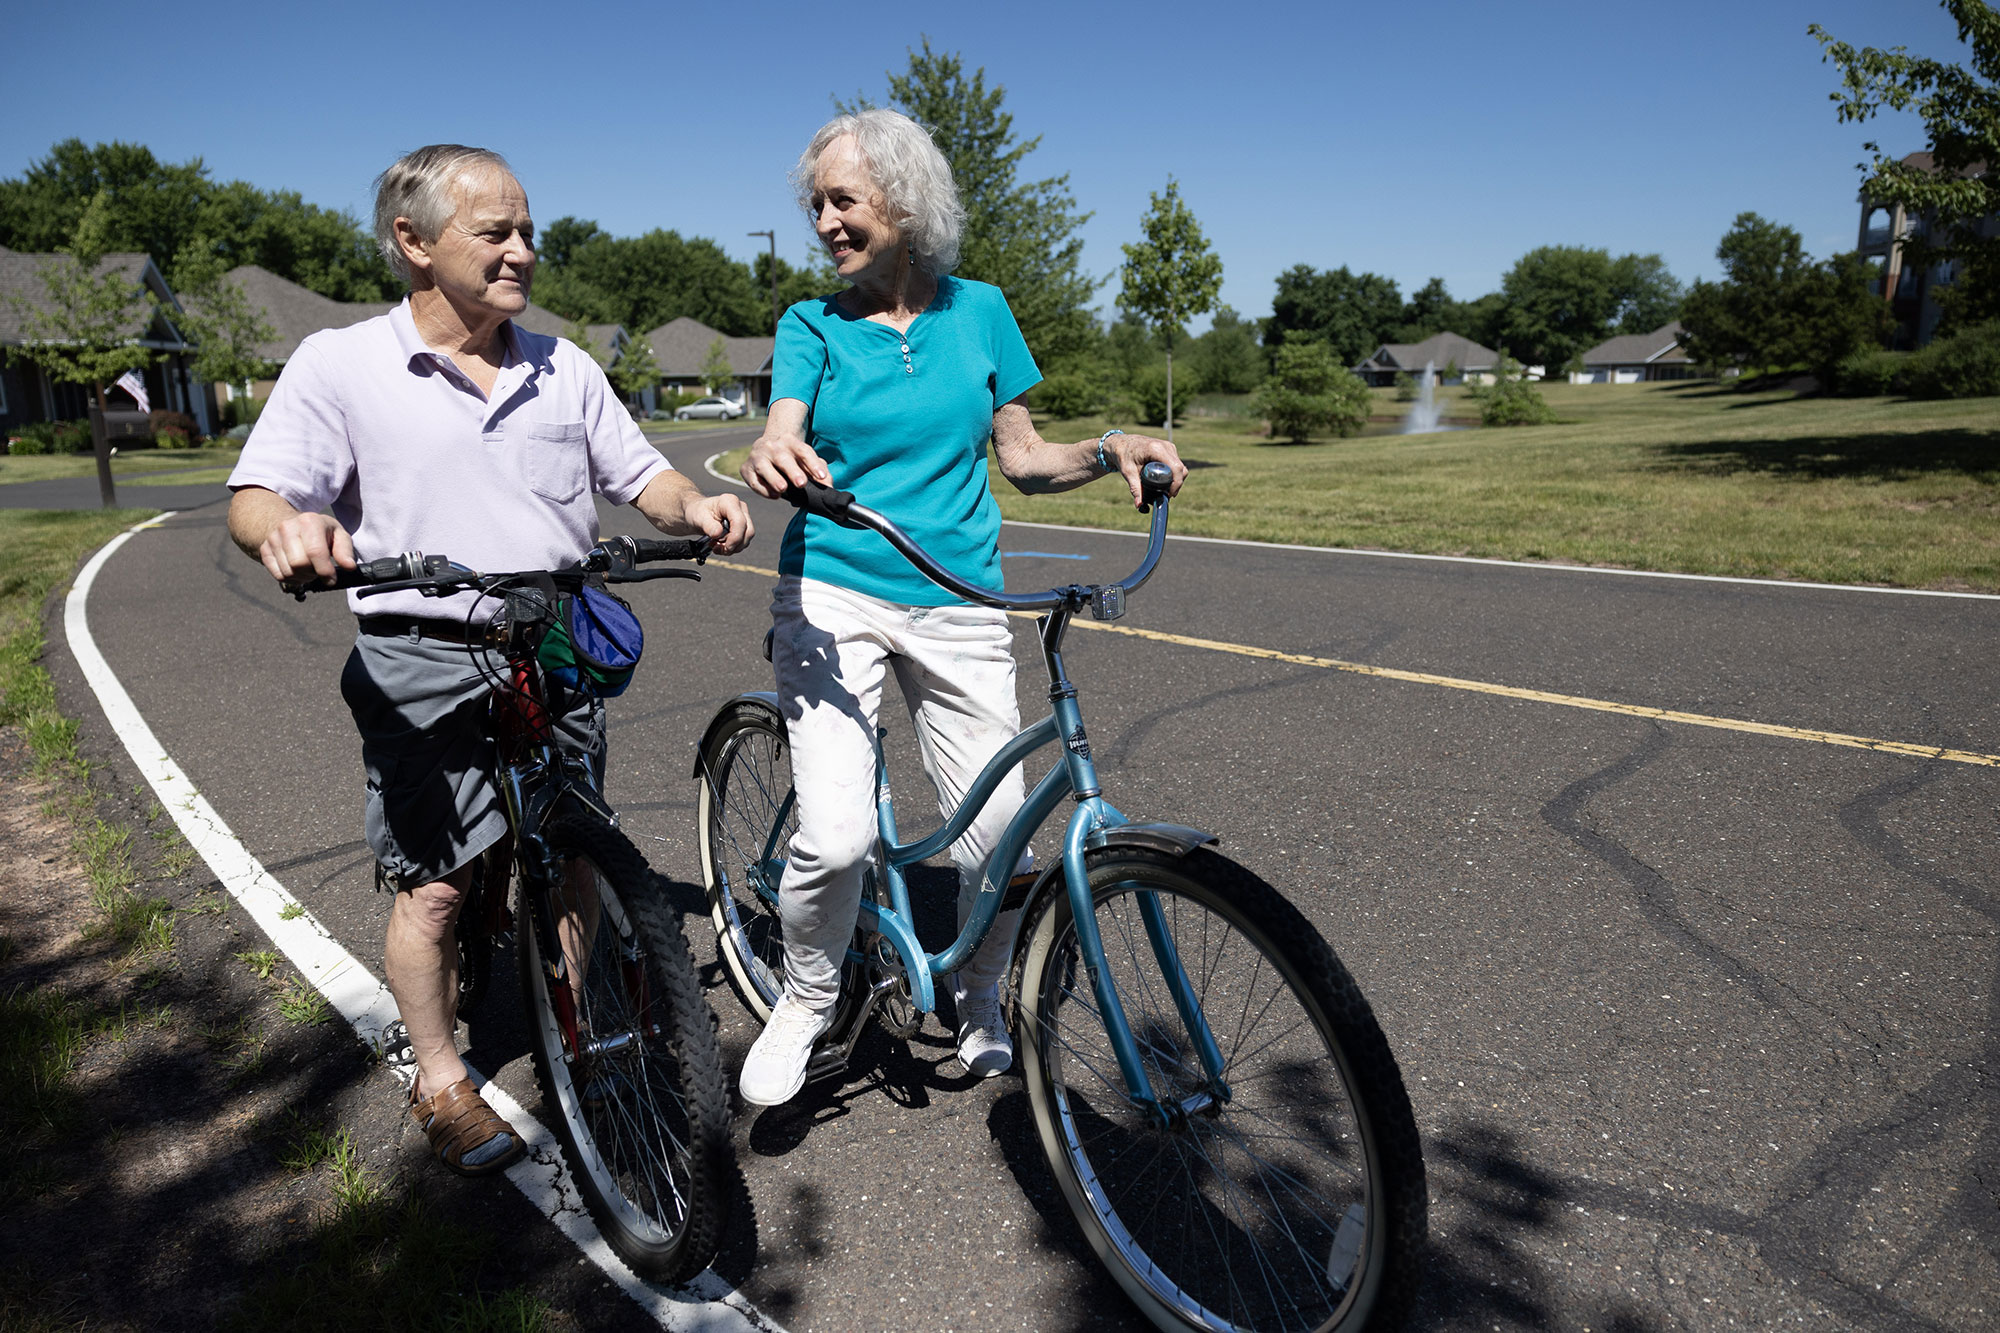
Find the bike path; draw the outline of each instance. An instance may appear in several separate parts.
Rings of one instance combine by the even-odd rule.
[[[1358,977],[1402,1061],[1430,1156],[1437,1244],[1419,1327],[1754,1324],[1811,1316],[1833,1327],[1961,1327],[1982,1324],[1995,1281],[1991,1099],[1994,926],[1992,769],[1676,725],[1078,630],[1068,651],[1109,788],[1125,810],[1200,824],[1301,902]],[[1184,636],[1808,728],[2000,752],[1989,660],[2000,640],[1995,605],[1177,543],[1124,623]],[[1079,1245],[1041,1161],[1017,1078],[965,1088],[936,1024],[906,1046],[870,1037],[850,1080],[738,1125],[747,1214],[718,1267],[768,1314],[792,1328],[1087,1328],[1130,1326],[1130,1312]],[[352,632],[336,599],[292,604],[225,542],[218,509],[171,520],[107,564],[91,604],[99,644],[167,748],[257,855],[361,960],[379,968],[381,914],[358,840],[359,760],[333,682]],[[759,655],[769,577],[715,567],[700,588],[669,582],[636,588],[651,650],[631,691],[614,706],[613,795],[646,853],[692,902],[693,742],[718,701],[769,679]],[[1013,586],[1118,575],[1138,558],[1135,538],[1007,527]],[[690,917],[732,1065],[754,1035]],[[735,564],[769,568],[787,510],[757,502],[760,543]],[[474,1024],[474,1055],[511,1056],[503,1022]],[[524,1098],[537,1101],[523,1060],[485,1058]],[[669,455],[694,473],[720,431]],[[96,720],[62,670],[71,713]],[[909,813],[922,787],[898,771]],[[1041,691],[1023,671],[1024,716]]]

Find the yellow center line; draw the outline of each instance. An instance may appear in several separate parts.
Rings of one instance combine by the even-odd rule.
[[[1093,621],[1075,620],[1073,627],[1248,657],[1522,700],[1682,724],[1981,766],[2000,767],[1999,755],[1685,712],[1384,667]],[[777,578],[777,571],[710,558],[709,564]],[[1033,619],[1035,613],[1011,612],[1020,618]]]

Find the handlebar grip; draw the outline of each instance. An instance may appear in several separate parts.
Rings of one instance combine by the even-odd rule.
[[[675,560],[705,561],[711,550],[711,539],[705,536],[688,539],[661,539],[633,538],[634,563]]]
[[[1172,481],[1172,470],[1164,463],[1153,461],[1144,465],[1141,472],[1141,491],[1144,507],[1150,509],[1153,504],[1166,497]]]
[[[816,514],[846,527],[859,528],[863,526],[849,515],[848,510],[857,500],[851,492],[825,486],[809,478],[803,485],[789,490],[784,497],[795,506],[809,513]]]

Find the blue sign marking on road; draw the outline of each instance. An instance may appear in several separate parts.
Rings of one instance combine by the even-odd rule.
[[[1043,552],[1039,551],[1002,551],[1001,558],[1029,557],[1080,560],[1088,560],[1090,556],[1079,554]]]

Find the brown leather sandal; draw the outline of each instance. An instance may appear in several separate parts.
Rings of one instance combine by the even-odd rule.
[[[518,1132],[483,1100],[470,1078],[462,1079],[421,1101],[417,1099],[417,1085],[413,1082],[410,1093],[411,1114],[428,1139],[434,1156],[450,1170],[464,1177],[481,1177],[500,1173],[524,1156],[525,1145]],[[506,1147],[495,1152],[490,1146],[498,1139],[506,1140]]]

